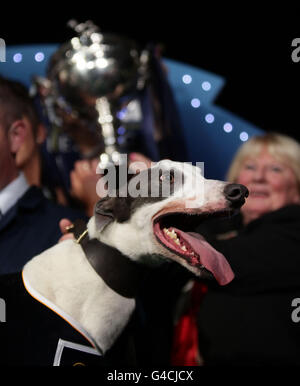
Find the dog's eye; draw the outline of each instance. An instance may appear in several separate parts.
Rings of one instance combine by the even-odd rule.
[[[172,171],[168,172],[166,172],[161,175],[160,177],[160,181],[168,182],[170,183],[174,183],[174,172]]]

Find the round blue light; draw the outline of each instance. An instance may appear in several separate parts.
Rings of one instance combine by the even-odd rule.
[[[23,57],[21,53],[16,53],[15,55],[14,53],[13,60],[15,63],[19,63],[21,62]]]
[[[192,77],[188,74],[186,74],[182,76],[182,79],[183,83],[188,84],[190,84],[192,81]]]
[[[35,61],[38,62],[42,62],[45,58],[45,56],[43,52],[37,52],[35,55]]]
[[[226,133],[230,133],[233,129],[233,127],[231,123],[228,122],[224,124],[223,127],[223,128]]]
[[[208,113],[205,117],[205,121],[210,124],[214,122],[215,118],[214,115],[209,113],[209,115]]]
[[[209,91],[211,88],[211,83],[207,81],[204,81],[202,84],[202,89],[205,91]]]
[[[123,120],[126,115],[127,109],[125,106],[124,108],[117,112],[117,114],[116,114],[118,119],[121,120]]]
[[[117,131],[119,135],[124,135],[126,130],[123,126],[119,126],[121,127],[118,127]]]
[[[125,143],[125,138],[122,136],[121,136],[117,138],[117,141],[119,145],[121,145]]]
[[[191,101],[191,103],[192,107],[197,108],[201,105],[201,103],[199,99],[197,98],[193,98]]]
[[[244,142],[248,140],[249,136],[247,132],[241,132],[240,135],[240,140]]]

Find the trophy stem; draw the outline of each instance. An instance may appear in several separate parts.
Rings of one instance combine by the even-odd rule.
[[[98,113],[98,121],[101,126],[104,143],[104,152],[100,156],[100,167],[104,169],[108,165],[112,163],[117,164],[120,158],[120,154],[117,150],[116,143],[116,139],[115,132],[113,124],[113,116],[111,110],[111,106],[106,97],[100,97],[102,98],[97,98],[96,103],[96,109]]]

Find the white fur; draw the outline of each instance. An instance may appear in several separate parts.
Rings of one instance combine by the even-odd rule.
[[[104,352],[109,349],[126,324],[135,306],[135,301],[121,296],[108,287],[89,264],[80,246],[74,241],[68,240],[58,244],[39,255],[26,264],[23,270],[23,276],[26,282],[42,297],[47,299],[81,325],[92,337],[98,347]],[[153,235],[152,220],[155,215],[161,211],[174,207],[181,208],[180,211],[197,212],[209,211],[227,207],[223,196],[224,182],[205,180],[198,169],[188,164],[184,170],[185,180],[182,193],[175,191],[174,195],[152,204],[146,204],[138,209],[127,222],[121,223],[114,222],[106,226],[101,233],[97,230],[94,216],[89,220],[88,227],[89,237],[94,237],[107,244],[116,248],[130,258],[137,261],[142,255],[152,255],[152,264],[156,264],[160,261],[153,257],[158,255],[165,258],[176,260],[197,274],[198,270],[189,266],[185,261],[161,246]],[[158,166],[167,169],[171,167],[182,169],[182,164],[169,161],[161,161]],[[193,186],[193,175],[203,182],[204,190],[199,193]],[[192,209],[185,209],[185,204],[191,201],[196,206]]]
[[[184,172],[184,185],[180,191],[176,191],[173,195],[155,203],[148,203],[139,208],[136,212],[132,214],[129,220],[123,223],[114,222],[108,225],[102,232],[98,232],[93,217],[90,221],[88,227],[90,236],[97,238],[103,242],[116,248],[134,261],[138,261],[140,257],[145,255],[152,256],[161,256],[178,262],[196,274],[199,274],[199,270],[193,268],[180,258],[161,246],[157,241],[153,233],[152,219],[154,215],[165,208],[178,206],[181,211],[192,213],[210,212],[226,208],[227,205],[223,192],[226,183],[214,180],[208,180],[203,177],[199,168],[188,164],[166,160],[158,162],[155,167],[165,170],[174,169]],[[151,260],[147,262],[150,264],[159,264],[159,260]],[[195,192],[195,179],[201,183],[196,185],[199,189]],[[187,202],[192,203],[193,208],[186,208]]]

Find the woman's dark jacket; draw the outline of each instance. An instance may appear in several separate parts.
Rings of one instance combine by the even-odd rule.
[[[272,212],[268,213],[250,223],[238,232],[238,236],[225,240],[210,240],[216,248],[226,256],[235,274],[235,278],[229,285],[222,287],[208,283],[209,290],[201,305],[198,317],[199,341],[200,350],[206,364],[261,365],[300,364],[300,205],[291,205]]]

